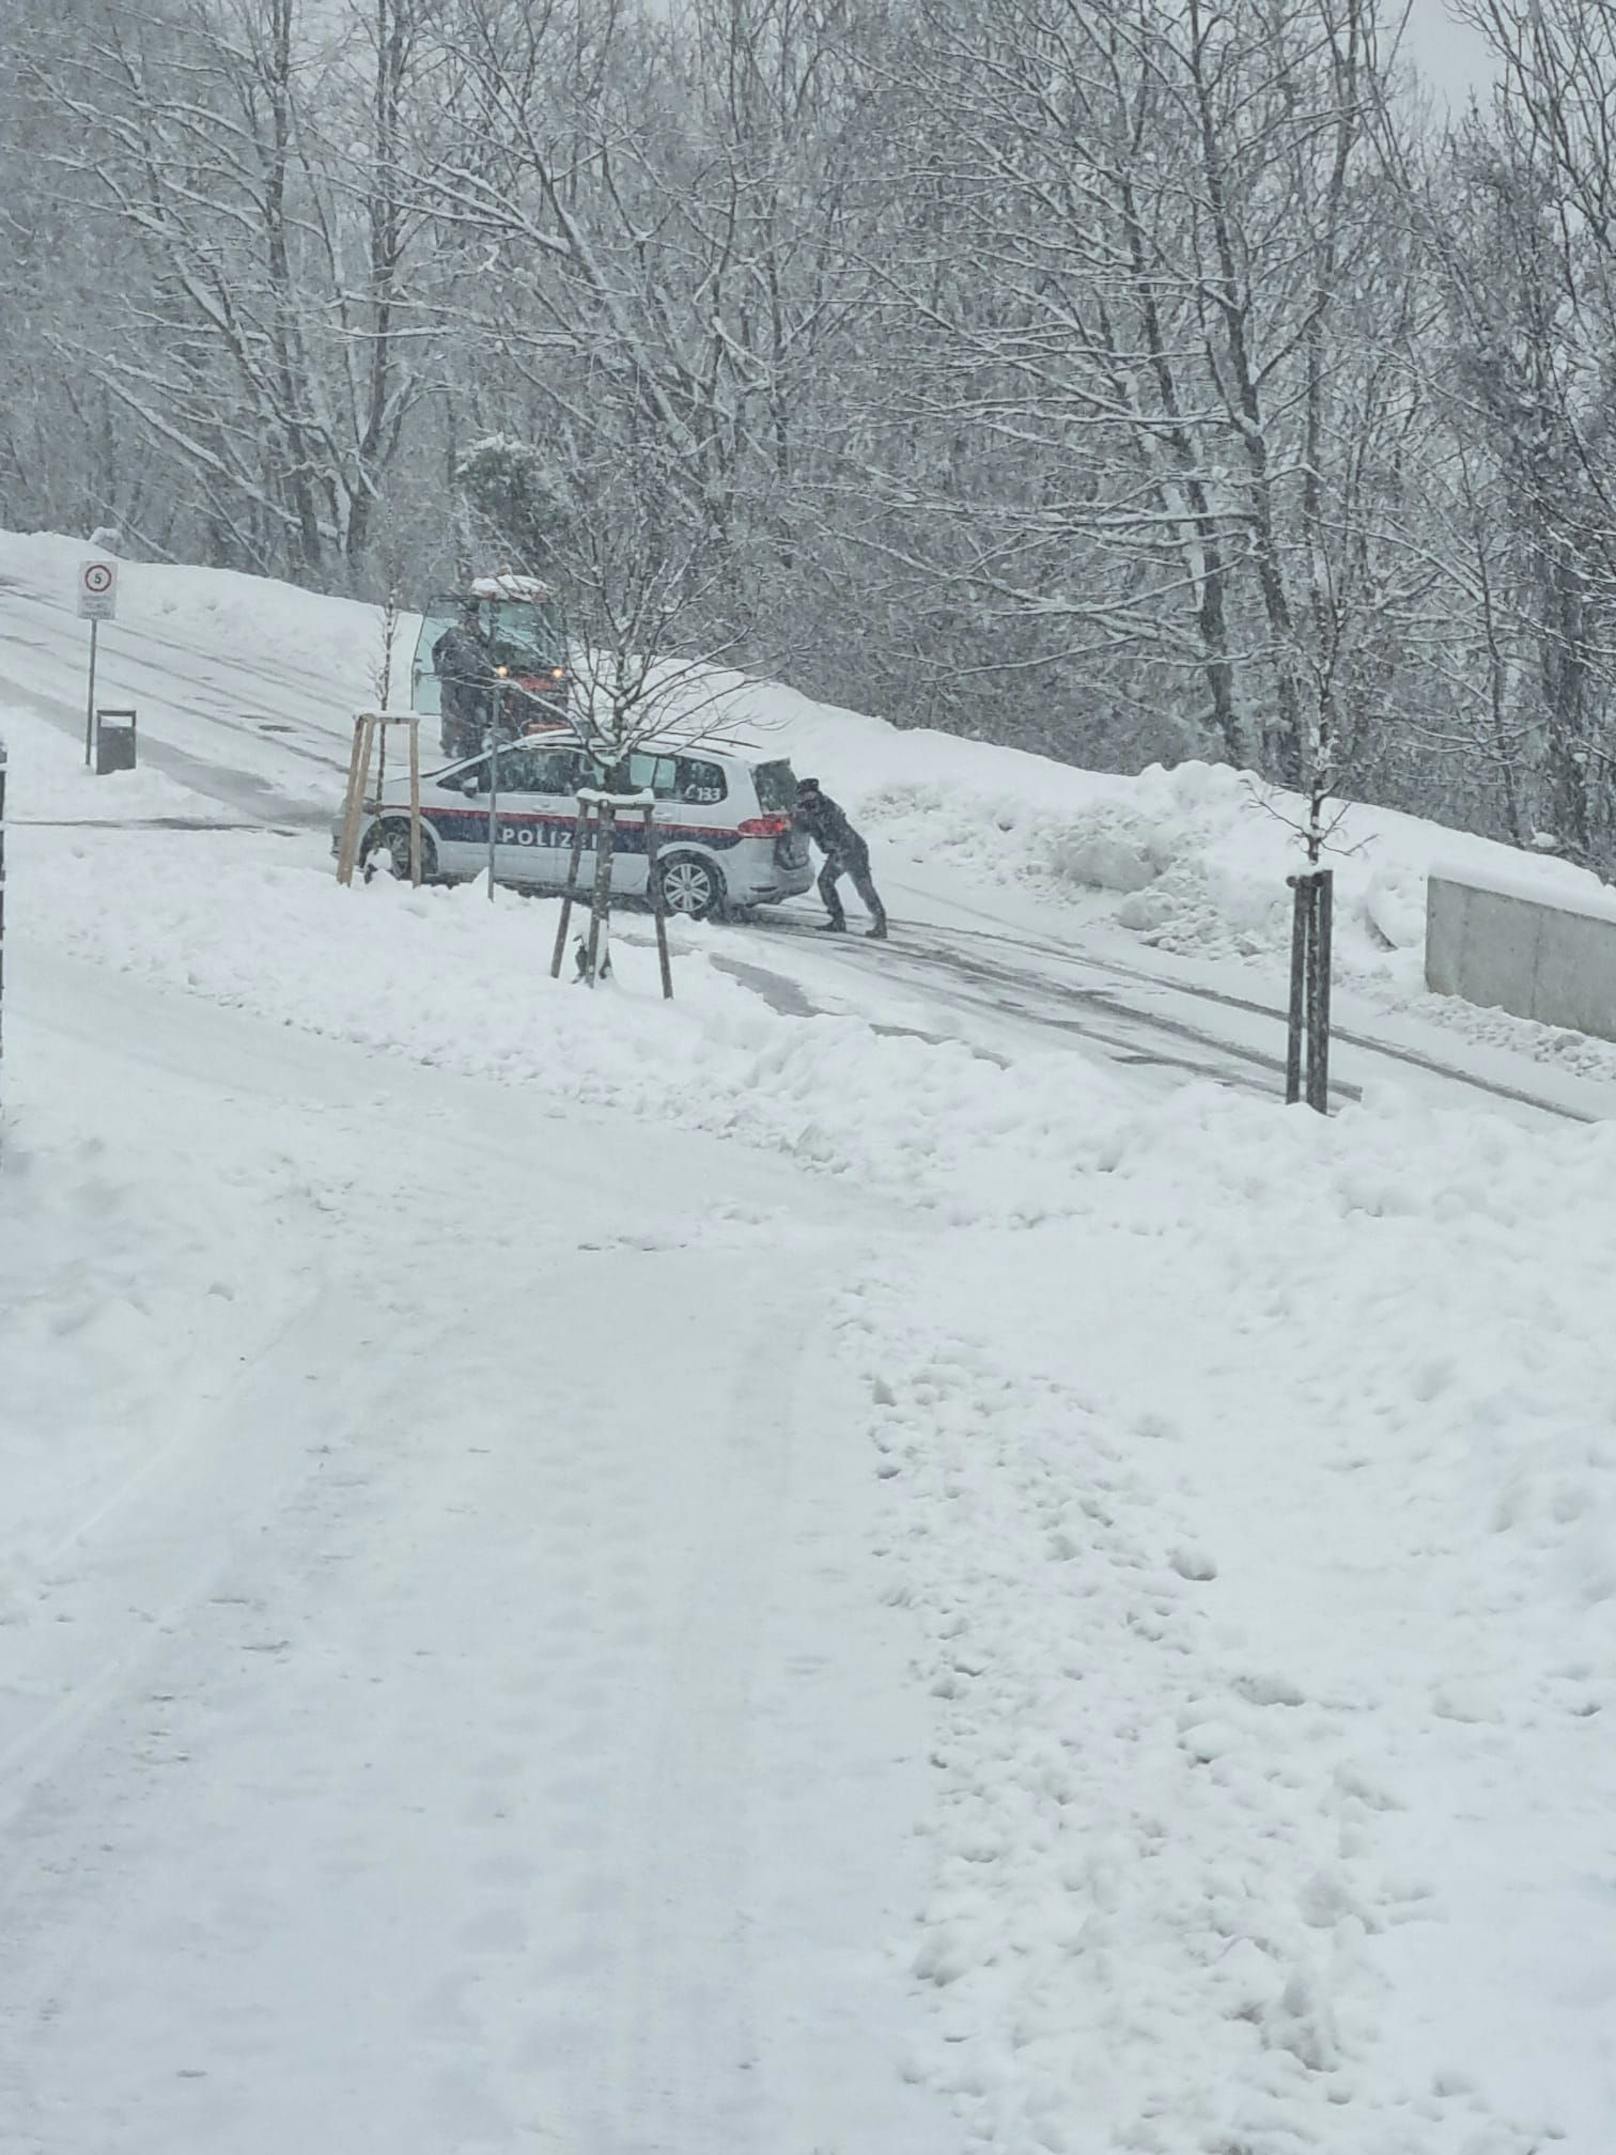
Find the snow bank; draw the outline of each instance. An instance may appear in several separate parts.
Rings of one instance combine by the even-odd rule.
[[[1097,781],[1093,774],[1071,773],[1063,783],[1046,783],[1035,800],[997,791],[979,795],[921,781],[879,783],[861,798],[865,821],[914,862],[936,857],[979,882],[1020,885],[1044,896],[1085,903],[1152,945],[1188,958],[1275,958],[1288,949],[1291,900],[1286,881],[1303,859],[1296,831],[1303,803],[1233,769],[1190,762],[1169,771],[1156,766],[1130,781]],[[1543,902],[1609,911],[1596,878],[1561,861],[1542,860],[1388,811],[1352,805],[1346,810],[1333,842],[1338,959],[1349,975],[1401,983],[1407,974],[1388,957],[1423,951],[1426,878],[1433,872],[1504,882]]]
[[[8,744],[7,826],[51,823],[62,825],[137,823],[154,821],[219,823],[231,820],[228,809],[200,798],[193,790],[145,764],[131,770],[97,774],[83,763],[80,756],[36,754],[37,724],[32,715],[0,704],[0,740]],[[15,740],[21,752],[12,754],[8,745]]]
[[[1011,1073],[961,1047],[883,1036],[851,1017],[782,1018],[706,958],[703,931],[674,924],[677,1000],[663,1004],[645,918],[621,915],[611,986],[591,993],[573,982],[570,952],[559,983],[548,976],[558,903],[467,887],[414,891],[385,879],[343,891],[311,842],[235,832],[176,834],[111,830],[87,833],[17,833],[12,916],[18,933],[278,1021],[454,1069],[522,1084],[551,1112],[570,1103],[620,1108],[781,1149],[826,1172],[858,1176],[973,1215],[1041,1217],[1052,1200],[1041,1150],[1069,1158],[1075,1078],[1068,1055],[1031,1056]],[[1121,1086],[1091,1070],[1083,1078],[1086,1099],[1122,1098]],[[108,904],[108,891],[138,891],[138,902]]]
[[[1609,2139],[1602,2014],[1616,1968],[1604,1915],[1616,1763],[1601,1726],[1616,1707],[1616,1374],[1604,1305],[1616,1246],[1616,1131],[1531,1135],[1477,1118],[1380,1111],[1319,1122],[1229,1098],[1189,1094],[1113,1127],[1072,1220],[912,1255],[846,1297],[847,1347],[862,1369],[885,1504],[885,1544],[930,1640],[925,1669],[939,1712],[936,1884],[913,1965],[934,2024],[910,2071],[956,2099],[974,2147],[1098,2155],[1120,2148],[1278,2155],[1526,2155],[1561,2142],[1592,2155]]]
[[[1178,958],[1243,965],[1277,988],[1288,960],[1291,901],[1287,880],[1304,858],[1298,832],[1306,814],[1301,799],[1234,769],[1191,761],[1127,777],[1081,770],[1036,755],[922,729],[902,730],[873,717],[814,703],[787,687],[733,680],[717,706],[732,734],[813,773],[854,812],[877,846],[877,871],[945,901],[963,891],[1019,893],[1041,905],[1050,929],[1117,927]],[[1338,976],[1386,1008],[1410,1010],[1479,1041],[1611,1077],[1616,1061],[1570,1037],[1424,993],[1423,960],[1427,880],[1433,872],[1473,880],[1545,903],[1612,917],[1616,903],[1592,873],[1395,811],[1349,803],[1340,805],[1328,856],[1336,878],[1335,955]]]

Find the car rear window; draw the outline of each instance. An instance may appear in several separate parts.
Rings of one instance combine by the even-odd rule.
[[[753,767],[753,777],[760,808],[765,811],[786,811],[796,807],[797,783],[791,764],[786,761],[776,761]]]

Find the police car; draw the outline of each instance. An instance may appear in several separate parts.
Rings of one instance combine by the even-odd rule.
[[[628,788],[653,793],[661,888],[668,909],[699,920],[735,908],[782,902],[807,890],[812,880],[807,841],[792,820],[797,781],[786,760],[753,762],[704,747],[651,743],[628,758]],[[566,880],[577,820],[579,789],[601,785],[604,774],[568,729],[524,737],[444,767],[421,782],[422,872],[427,880],[450,882],[471,879],[487,869],[491,804],[497,824],[495,872],[501,883],[559,890]],[[395,780],[366,805],[360,856],[409,877],[408,780]],[[645,895],[648,887],[646,832],[640,815],[621,816],[613,838],[613,894]],[[594,825],[586,821],[585,846],[593,850]]]

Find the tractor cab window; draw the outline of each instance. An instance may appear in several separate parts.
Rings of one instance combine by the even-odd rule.
[[[434,600],[422,617],[412,664],[412,709],[424,715],[437,716],[441,708],[441,683],[434,654],[436,644],[458,616],[451,600]]]
[[[551,671],[564,663],[565,643],[557,610],[541,601],[482,601],[478,611],[492,648],[493,661],[519,676]]]

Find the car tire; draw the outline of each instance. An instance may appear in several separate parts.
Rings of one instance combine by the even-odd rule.
[[[661,857],[658,864],[658,875],[665,912],[689,919],[699,920],[722,917],[725,910],[725,886],[722,874],[714,864],[699,855],[676,852]]]
[[[366,880],[384,865],[396,880],[410,882],[410,828],[407,820],[396,819],[371,830],[365,844],[363,861]],[[421,833],[421,870],[423,883],[435,879],[438,869],[436,846],[431,832],[423,825]]]

